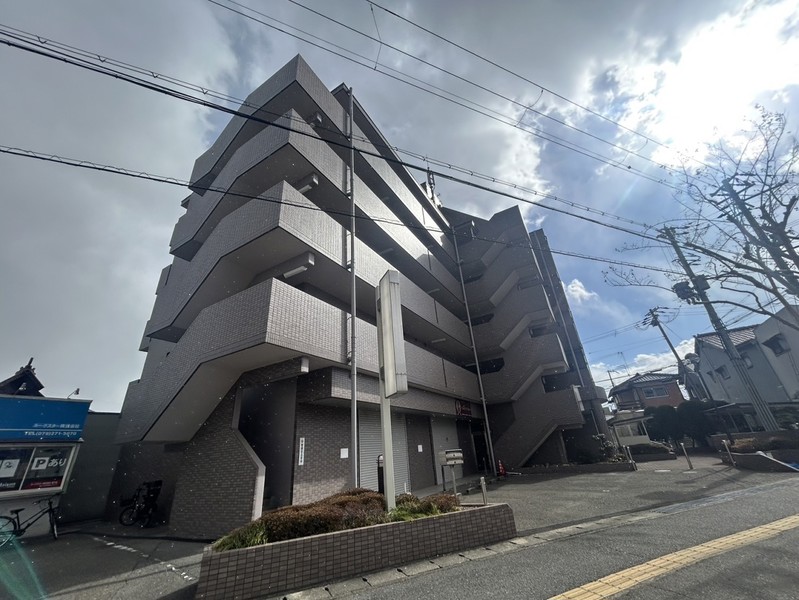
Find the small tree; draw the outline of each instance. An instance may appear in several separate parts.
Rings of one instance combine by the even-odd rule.
[[[677,412],[674,407],[666,405],[645,408],[645,415],[650,415],[650,420],[647,425],[650,435],[656,439],[661,439],[665,441],[671,440],[676,444],[683,436],[683,432]]]
[[[799,141],[787,130],[787,120],[783,114],[769,112],[761,109],[760,118],[749,130],[738,135],[709,145],[698,169],[683,165],[683,184],[676,197],[683,207],[685,219],[678,223],[664,223],[654,228],[653,234],[663,234],[667,225],[694,264],[694,270],[710,281],[717,281],[725,292],[723,298],[713,298],[714,304],[726,304],[765,316],[774,316],[791,328],[799,330],[799,311],[795,307],[799,297],[799,237],[795,228],[799,198]],[[604,275],[610,285],[631,285],[670,288],[684,278],[671,276],[671,280],[656,280],[633,271],[612,267]],[[775,314],[784,307],[789,317],[784,319]]]
[[[709,446],[707,437],[716,431],[704,411],[711,407],[709,404],[698,401],[687,401],[680,404],[676,409],[679,423],[683,432],[692,439],[694,448],[698,442],[700,446]]]

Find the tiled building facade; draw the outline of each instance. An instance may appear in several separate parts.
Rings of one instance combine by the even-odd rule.
[[[148,353],[141,379],[128,386],[118,441],[127,445],[123,462],[145,454],[154,465],[161,448],[170,522],[178,533],[215,536],[232,526],[197,525],[204,503],[226,503],[237,522],[275,506],[310,501],[351,486],[350,345],[351,282],[348,111],[351,98],[343,85],[330,92],[298,56],[251,94],[240,110],[256,118],[234,117],[211,148],[196,161],[184,214],[176,225],[171,244],[172,263],[163,270],[140,349]],[[604,426],[601,390],[594,387],[543,232],[528,232],[518,208],[507,209],[486,220],[445,208],[404,168],[356,99],[354,103],[356,238],[355,251],[360,485],[377,488],[377,456],[380,452],[374,288],[387,269],[400,272],[409,392],[392,403],[396,491],[416,490],[442,482],[435,452],[452,447],[464,448],[466,474],[491,468],[483,414],[485,402],[496,458],[511,466],[568,459],[571,450],[562,433],[568,429],[570,444],[578,444]],[[118,475],[117,486],[121,491],[138,483]]]

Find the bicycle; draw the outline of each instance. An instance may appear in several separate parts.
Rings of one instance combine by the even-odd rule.
[[[16,509],[10,511],[12,516],[0,516],[0,548],[12,539],[24,535],[29,528],[46,514],[49,516],[50,532],[54,540],[58,540],[57,513],[58,507],[53,505],[53,500],[57,495],[46,498],[47,506],[41,509],[35,514],[21,522],[20,513],[26,509],[22,508]],[[33,503],[38,505],[46,500],[44,498]]]
[[[161,479],[156,481],[145,482],[140,485],[136,490],[132,498],[121,500],[121,505],[125,507],[121,512],[119,516],[119,522],[125,526],[129,526],[140,523],[142,527],[147,527],[151,525],[155,517],[157,509],[157,505],[156,501],[160,493],[162,483]]]

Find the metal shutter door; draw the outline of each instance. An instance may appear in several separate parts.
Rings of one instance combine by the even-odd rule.
[[[377,458],[382,452],[382,439],[380,425],[380,414],[379,410],[359,408],[359,447],[360,487],[378,490],[377,470]],[[407,451],[407,432],[404,414],[392,413],[392,427],[395,485],[396,493],[400,494],[410,489],[409,465]]]
[[[358,413],[359,447],[359,471],[360,487],[369,489],[378,490],[377,465],[377,458],[382,452],[382,444],[379,411],[359,407]]]

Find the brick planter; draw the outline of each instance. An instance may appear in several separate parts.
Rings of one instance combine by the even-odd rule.
[[[506,503],[471,508],[452,513],[405,522],[391,523],[273,543],[244,549],[221,552],[206,549],[203,555],[197,597],[209,600],[264,598],[386,568],[397,567],[415,561],[486,545],[509,539],[516,535],[513,513]]]

